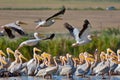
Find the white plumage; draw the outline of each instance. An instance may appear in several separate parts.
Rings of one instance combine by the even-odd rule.
[[[91,26],[88,20],[85,20],[84,22],[83,29],[82,27],[81,32],[79,29],[75,28],[69,24],[67,23],[64,24],[64,26],[68,29],[70,33],[74,38],[76,41],[76,43],[73,43],[72,46],[74,46],[83,45],[88,43],[92,40],[91,36],[92,37],[90,33]]]

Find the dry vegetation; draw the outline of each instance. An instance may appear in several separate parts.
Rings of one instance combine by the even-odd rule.
[[[81,28],[83,23],[84,18],[85,19],[87,19],[91,22],[92,28],[92,30],[100,30],[104,29],[108,27],[113,27],[117,28],[120,27],[120,15],[119,17],[120,11],[74,11],[74,10],[72,11],[68,10],[63,17],[63,20],[56,21],[56,22],[53,26],[46,28],[39,28],[37,31],[38,31],[46,33],[47,32],[56,32],[61,33],[66,32],[68,31],[64,28],[63,24],[66,22],[69,22],[70,24],[79,27],[77,28]],[[0,15],[0,25],[4,25],[4,24],[16,21],[16,20],[20,20],[24,21],[28,23],[28,25],[24,25],[23,28],[28,32],[32,32],[36,31],[34,28],[36,25],[34,22],[36,20],[40,18],[45,19],[51,15],[52,15],[58,11],[59,10],[47,10],[43,11],[39,10],[41,11],[36,10],[38,11],[30,10],[32,11],[18,10],[1,10]]]

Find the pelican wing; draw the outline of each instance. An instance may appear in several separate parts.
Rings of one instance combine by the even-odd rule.
[[[6,32],[9,38],[14,38],[15,36],[13,34],[11,29],[10,28],[6,28],[6,26],[4,29]]]
[[[26,35],[26,33],[21,29],[16,27],[12,27],[10,28],[17,32],[21,35]]]
[[[65,23],[64,26],[70,33],[75,39],[74,32],[73,34],[74,27],[69,24],[70,23]]]
[[[78,41],[81,39],[79,39],[79,35],[80,31],[76,28],[75,28],[69,24],[67,23],[64,24],[64,25],[66,29],[68,29],[70,33],[74,38],[77,42]]]
[[[46,19],[46,21],[47,21],[60,15],[63,15],[65,13],[66,9],[63,5],[62,11],[61,9],[58,13],[57,13],[53,15]]]
[[[52,40],[54,38],[55,34],[53,32],[51,35],[41,40],[45,40],[50,39]]]
[[[85,20],[84,23],[83,27],[80,32],[79,34],[79,38],[84,39],[86,39],[89,34],[90,36],[90,32],[91,26],[88,20]]]

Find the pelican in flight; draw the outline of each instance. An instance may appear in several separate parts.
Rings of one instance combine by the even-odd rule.
[[[83,45],[88,43],[92,41],[92,35],[90,33],[91,26],[90,22],[86,19],[87,20],[84,20],[83,28],[82,28],[80,32],[77,28],[75,28],[69,24],[67,23],[64,24],[65,28],[69,30],[70,34],[73,36],[76,41],[76,43],[73,43],[72,46],[74,47],[79,45]]]
[[[36,32],[34,34],[35,39],[28,40],[24,41],[19,45],[17,49],[19,49],[24,46],[34,46],[38,44],[39,42],[40,41],[49,39],[53,39],[55,35],[54,33],[49,36],[48,36],[44,38],[40,38],[38,37],[40,34]]]
[[[60,11],[53,15],[49,17],[45,20],[41,20],[41,19],[37,21],[35,21],[37,24],[36,29],[38,29],[40,27],[48,27],[55,23],[55,20],[60,19],[58,20],[62,19],[58,16],[63,15],[64,15],[64,14],[66,10],[64,6]]]
[[[9,38],[15,38],[15,34],[14,36],[13,32],[14,31],[21,35],[22,36],[26,35],[26,34],[23,29],[22,29],[20,25],[22,24],[26,24],[24,25],[28,24],[21,21],[16,21],[12,23],[11,23],[1,26],[1,28],[3,28],[2,34],[3,33],[5,33],[6,32]]]

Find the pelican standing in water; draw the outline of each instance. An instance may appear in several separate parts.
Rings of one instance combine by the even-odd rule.
[[[41,38],[37,37],[39,36],[39,33],[35,32],[34,35],[35,39],[28,40],[24,41],[19,45],[17,49],[19,49],[24,46],[34,46],[38,44],[39,42],[40,41],[49,39],[53,39],[55,35],[54,33],[49,36],[50,37]]]
[[[11,63],[11,64],[8,69],[8,71],[10,71],[12,73],[20,73],[20,72],[22,68],[22,59],[21,58],[25,59],[27,62],[27,59],[21,54],[22,53],[17,50],[16,49],[14,54],[15,58],[15,61]]]
[[[22,24],[26,24],[24,25],[28,24],[21,21],[17,21],[12,23],[11,23],[1,26],[3,29],[3,33],[6,32],[9,38],[15,38],[15,34],[14,36],[13,31],[15,31],[22,36],[23,36],[27,35],[21,27],[20,25]]]
[[[35,69],[36,69],[38,64],[38,59],[36,51],[37,52],[41,52],[41,50],[35,47],[33,49],[33,58],[27,62],[27,67],[28,73],[27,73],[29,76],[34,75]]]
[[[63,10],[61,10],[57,13],[51,16],[45,20],[42,21],[41,19],[37,21],[35,21],[37,24],[36,29],[38,29],[40,27],[48,27],[55,23],[55,20],[60,19],[61,19],[59,16],[64,14],[66,9],[65,8],[64,6],[62,9]]]
[[[76,41],[77,42],[72,44],[73,47],[86,44],[92,41],[92,35],[90,33],[91,26],[90,22],[86,19],[87,20],[84,20],[83,28],[82,28],[80,32],[77,28],[75,28],[69,24],[67,23],[64,24],[65,28],[69,30],[70,34],[73,36]]]

